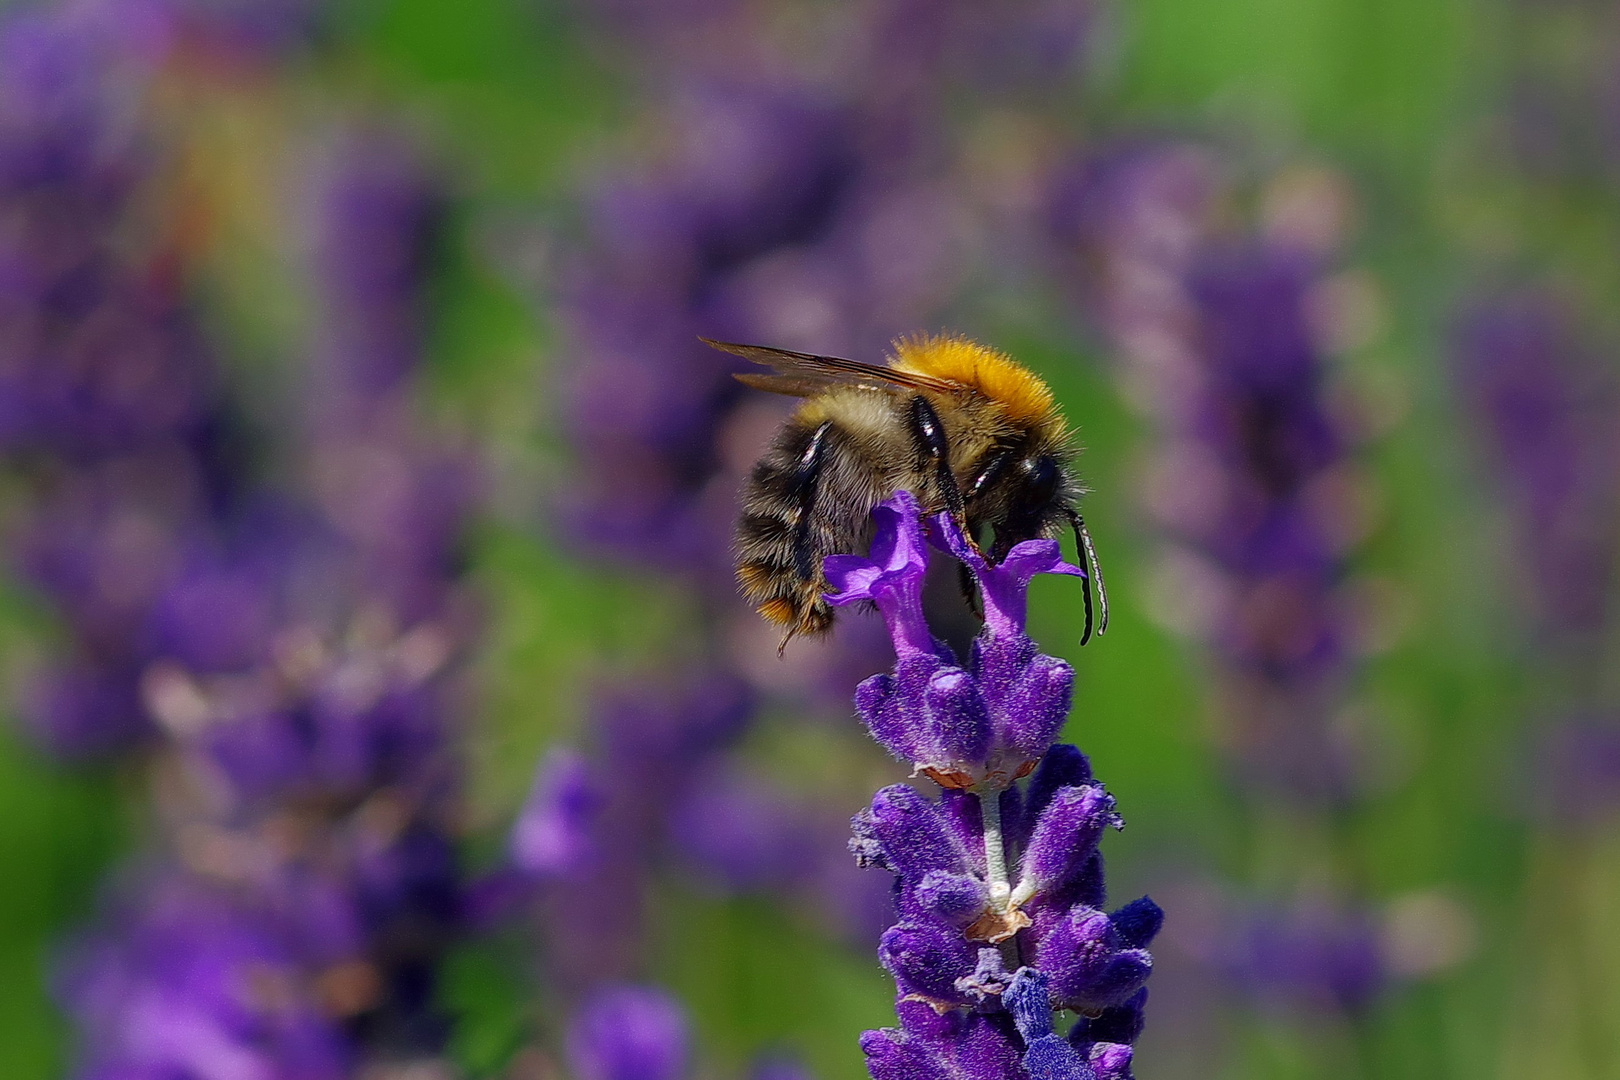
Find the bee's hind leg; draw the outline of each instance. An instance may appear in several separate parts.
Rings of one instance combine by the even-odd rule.
[[[814,522],[820,478],[833,436],[833,423],[829,420],[818,426],[810,435],[786,481],[783,493],[790,502],[789,557],[794,575],[800,583],[793,598],[796,616],[781,640],[777,651],[780,658],[790,641],[800,633],[821,634],[831,627],[831,612],[819,599],[822,579],[821,552],[816,548]]]
[[[813,542],[815,507],[821,472],[825,463],[833,425],[828,420],[814,430],[804,448],[789,480],[785,494],[792,502],[791,519],[791,554],[794,572],[801,583],[819,582],[822,572],[818,555]]]

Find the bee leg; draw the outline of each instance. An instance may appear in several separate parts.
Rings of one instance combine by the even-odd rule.
[[[1108,603],[1106,589],[1092,540],[1082,517],[1077,511],[1071,509],[1067,512],[1079,551],[1084,553],[1088,571],[1084,588],[1084,626],[1081,641],[1082,646],[1089,641],[1093,630],[1092,586],[1095,581],[1098,603],[1098,616],[1096,632],[1099,636],[1106,631],[1108,623]]]
[[[967,564],[958,562],[957,567],[959,589],[964,600],[969,609],[975,617],[982,621],[984,617],[982,600],[974,577]]]
[[[908,406],[908,419],[919,466],[933,472],[934,480],[947,509],[955,520],[968,544],[977,550],[978,546],[968,528],[964,498],[950,465],[948,436],[938,415],[926,398],[920,395],[911,399]]]
[[[813,544],[813,512],[818,490],[820,474],[825,461],[833,424],[827,420],[815,429],[800,456],[787,487],[787,495],[793,501],[791,542],[794,571],[801,582],[819,581],[821,573],[820,562]]]

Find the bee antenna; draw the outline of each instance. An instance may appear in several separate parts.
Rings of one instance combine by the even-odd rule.
[[[1093,628],[1093,613],[1092,588],[1094,579],[1097,593],[1098,609],[1096,624],[1096,632],[1099,637],[1106,631],[1108,623],[1108,603],[1105,584],[1092,539],[1080,513],[1073,509],[1067,509],[1066,514],[1071,524],[1079,551],[1084,553],[1088,570],[1084,588],[1085,622],[1080,644],[1084,645],[1090,640]]]

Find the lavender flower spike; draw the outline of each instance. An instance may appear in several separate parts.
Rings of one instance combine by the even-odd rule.
[[[1163,912],[1146,896],[1109,914],[1098,843],[1108,829],[1122,826],[1113,801],[1076,748],[1052,745],[1068,711],[1074,671],[1064,662],[1040,653],[1023,628],[1028,582],[1039,572],[1076,573],[1051,541],[1026,541],[993,567],[963,538],[948,514],[928,522],[932,538],[974,572],[985,598],[986,622],[965,668],[927,632],[918,585],[927,566],[917,499],[902,491],[877,510],[873,557],[840,556],[826,560],[833,604],[869,600],[879,605],[896,640],[897,669],[860,684],[856,708],[876,739],[942,786],[937,801],[904,784],[885,788],[855,820],[851,848],[861,865],[893,871],[898,922],[881,937],[878,957],[896,981],[900,1027],[866,1032],[860,1042],[875,1080],[1130,1080],[1131,1046],[1139,1032],[1152,958],[1146,949],[1162,924]],[[1052,1029],[1054,1008],[1083,1014],[1066,1040]]]

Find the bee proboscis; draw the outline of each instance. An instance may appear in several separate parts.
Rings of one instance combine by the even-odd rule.
[[[744,593],[767,620],[788,627],[783,645],[796,634],[824,635],[834,623],[821,561],[830,554],[864,551],[872,508],[901,489],[914,492],[927,512],[949,510],[992,563],[999,563],[1016,543],[1033,538],[1054,538],[1067,526],[1087,559],[1083,645],[1093,633],[1093,582],[1097,593],[1096,633],[1107,629],[1107,598],[1093,543],[1077,505],[1084,490],[1073,475],[1069,429],[1045,381],[1003,353],[957,336],[918,336],[897,340],[887,366],[786,350],[703,339],[709,345],[773,369],[773,373],[736,374],[749,387],[805,399],[778,430],[744,485],[736,534],[737,577]]]

